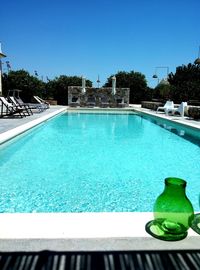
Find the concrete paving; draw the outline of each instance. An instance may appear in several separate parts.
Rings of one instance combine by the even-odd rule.
[[[158,113],[155,111],[149,109],[143,108],[142,109],[140,105],[132,105],[132,107],[135,111],[144,113],[150,115],[158,117],[164,119],[174,122],[179,123],[185,125],[189,127],[194,127],[192,128],[200,129],[200,120],[195,120],[187,116],[183,117],[181,117],[178,115],[166,115],[165,113],[159,112]]]
[[[60,106],[50,106],[50,108],[44,111],[39,113],[40,112],[34,112],[33,115],[21,118],[16,116],[10,117],[6,117],[0,118],[0,134],[7,131],[34,120],[50,114],[53,112],[60,110],[62,108],[66,108],[68,107]]]
[[[64,109],[75,112],[78,111],[82,112],[80,111],[88,110],[88,112],[97,111],[99,112],[103,110],[110,111],[121,112],[134,111],[145,113],[150,115],[155,116],[172,121],[179,123],[181,123],[185,125],[199,129],[200,129],[200,121],[196,121],[187,117],[181,118],[183,117],[175,116],[168,116],[163,113],[157,113],[154,111],[148,109],[142,108],[141,109],[141,105],[130,105],[130,107],[128,108],[115,109],[109,108],[70,108],[67,106],[50,106],[50,108],[40,113],[37,112],[30,116],[25,117],[21,118],[17,117],[7,118],[8,117],[0,118],[0,134],[24,124],[40,118],[44,116],[48,116],[49,115],[53,112],[59,111],[60,109]]]

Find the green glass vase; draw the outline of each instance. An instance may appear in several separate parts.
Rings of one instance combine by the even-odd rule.
[[[194,212],[193,207],[191,203],[187,197],[185,191],[186,185],[186,181],[179,178],[174,178],[170,177],[165,179],[165,187],[163,192],[156,200],[154,207],[154,220],[147,223],[146,226],[146,231],[153,236],[159,239],[169,241],[174,241],[183,239],[187,236],[187,232],[191,224],[194,217]]]

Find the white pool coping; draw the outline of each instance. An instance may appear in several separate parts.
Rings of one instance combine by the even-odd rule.
[[[40,124],[57,115],[67,110],[65,109],[67,108],[62,108],[45,115],[44,115],[40,117],[29,122],[14,128],[0,134],[0,144],[1,144],[17,136],[34,127]]]
[[[66,251],[107,251],[154,250],[173,250],[200,249],[200,236],[190,229],[187,238],[180,241],[173,242],[161,241],[150,236],[145,230],[145,224],[149,221],[153,219],[153,214],[148,212],[142,213],[135,212],[135,213],[124,212],[122,213],[33,213],[25,214],[15,213],[11,214],[5,213],[0,214],[0,251],[38,251],[43,250]]]
[[[200,130],[200,122],[197,122],[188,120],[188,117],[183,117],[177,116],[167,115],[164,113],[156,113],[156,111],[154,111],[147,109],[134,107],[133,110],[136,112],[145,114],[151,116],[156,117],[158,118],[167,120],[173,123],[180,124],[186,127],[194,129]]]
[[[60,251],[89,251],[144,250],[200,249],[200,236],[190,229],[187,238],[183,240],[175,242],[167,242],[156,239],[150,236],[145,230],[145,224],[149,221],[153,219],[153,213],[124,212],[126,213],[24,213],[0,213],[0,251],[38,251],[46,249]],[[67,110],[63,108],[31,121],[1,134],[0,139],[0,144],[9,140],[37,125]],[[190,125],[199,129],[199,126]],[[137,111],[135,108],[130,109]],[[137,109],[141,112],[143,110]]]

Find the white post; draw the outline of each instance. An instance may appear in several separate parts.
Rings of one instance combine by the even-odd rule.
[[[116,93],[116,78],[114,75],[112,78],[112,94],[115,95]]]
[[[2,63],[0,58],[0,96],[2,96]]]
[[[82,77],[82,93],[85,93],[86,92],[85,85],[86,87],[86,82],[85,77]]]
[[[2,63],[1,59],[2,57],[6,57],[7,56],[3,54],[2,51],[1,46],[1,42],[0,44],[0,97],[2,94]]]

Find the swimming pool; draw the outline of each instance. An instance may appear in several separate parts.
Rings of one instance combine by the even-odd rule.
[[[190,134],[186,130],[170,126],[164,122],[136,114],[107,114],[67,113],[54,118],[39,126],[18,139],[2,145],[0,149],[0,183],[1,187],[0,200],[0,212],[114,212],[137,211],[141,212],[152,211],[154,201],[164,188],[164,178],[171,176],[180,177],[187,181],[187,194],[194,206],[195,210],[199,210],[198,197],[200,190],[199,180],[200,176],[200,139]]]

